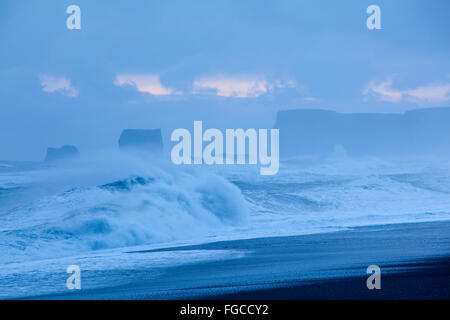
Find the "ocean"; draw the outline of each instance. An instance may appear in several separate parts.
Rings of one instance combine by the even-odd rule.
[[[231,240],[325,233],[361,226],[450,220],[450,160],[432,158],[411,160],[366,158],[355,159],[344,156],[325,158],[292,158],[281,162],[279,173],[273,176],[261,176],[256,166],[178,166],[115,154],[104,154],[73,162],[51,164],[39,162],[0,162],[0,298],[30,297],[67,291],[65,284],[68,265],[79,265],[82,270],[89,270],[83,277],[84,288],[93,289],[128,283],[143,276],[138,270],[152,270],[147,279],[158,276],[170,267],[209,261],[237,259],[247,254],[246,250],[194,250],[176,251],[156,249]],[[126,253],[144,250],[154,250],[145,255],[130,255]]]

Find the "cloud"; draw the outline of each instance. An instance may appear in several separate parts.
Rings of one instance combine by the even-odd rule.
[[[397,103],[402,101],[403,95],[402,91],[395,90],[391,88],[392,84],[392,80],[388,80],[377,84],[372,81],[364,91],[363,89],[363,95],[372,95],[376,96],[379,100],[384,101]]]
[[[396,103],[405,102],[412,102],[418,104],[431,104],[440,105],[446,102],[450,101],[450,84],[436,85],[431,85],[405,90],[397,90],[392,88],[392,80],[390,79],[380,83],[371,82],[366,89],[363,90],[363,95],[368,96],[374,96],[381,101]]]
[[[232,76],[216,75],[218,76],[200,77],[194,80],[192,94],[212,94],[224,97],[247,98],[254,98],[271,92],[275,89],[296,87],[296,83],[292,80],[288,81],[283,81],[277,80],[273,81],[269,81],[264,78],[252,76]],[[159,75],[155,74],[118,74],[115,79],[114,84],[120,86],[130,85],[135,87],[139,92],[148,93],[154,95],[178,95],[183,93],[167,87],[161,84]]]
[[[450,83],[445,85],[433,86],[419,87],[415,89],[406,91],[406,94],[412,98],[410,99],[426,102],[432,103],[441,104],[445,102],[450,101]]]
[[[217,76],[204,77],[196,79],[193,84],[193,94],[213,94],[224,97],[247,98],[254,98],[271,92],[276,88],[294,87],[296,82],[290,81],[283,82],[278,80],[271,82],[263,78],[251,76],[227,76],[219,75]]]
[[[58,77],[46,75],[40,75],[39,78],[41,86],[43,91],[49,93],[53,93],[57,92],[62,94],[66,96],[75,97],[79,95],[79,90],[73,87],[70,80],[64,77]]]
[[[181,93],[171,88],[168,88],[161,84],[159,75],[155,74],[120,74],[116,76],[114,83],[117,86],[123,86],[128,85],[136,87],[138,91],[143,93],[147,93],[158,96],[163,95],[170,95],[179,94]]]

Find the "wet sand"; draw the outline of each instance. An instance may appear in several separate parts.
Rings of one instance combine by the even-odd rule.
[[[278,237],[218,242],[200,245],[168,248],[158,250],[129,252],[130,255],[159,251],[214,250],[237,250],[245,252],[243,258],[193,264],[167,268],[157,277],[141,278],[125,285],[53,295],[34,297],[40,299],[450,299],[450,221],[360,227],[331,233],[285,237]],[[367,273],[366,268],[370,265],[378,265],[381,269],[381,290],[368,290],[366,286]]]

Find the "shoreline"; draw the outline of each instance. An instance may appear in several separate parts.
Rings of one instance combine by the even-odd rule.
[[[164,268],[159,276],[145,277],[154,274],[154,270],[134,270],[144,275],[138,279],[123,285],[41,296],[27,297],[26,299],[206,299],[384,299],[449,299],[450,295],[450,221],[415,223],[359,227],[337,232],[308,235],[225,241],[205,244],[150,250],[127,252],[131,255],[167,251],[175,254],[179,251],[202,250],[231,250],[246,251],[243,257],[235,259],[196,263]],[[366,286],[366,267],[374,264],[380,266],[382,290],[368,290]]]

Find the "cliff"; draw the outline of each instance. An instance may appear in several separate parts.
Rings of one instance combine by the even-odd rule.
[[[431,108],[410,111],[403,114],[346,114],[323,110],[291,110],[278,112],[275,127],[280,129],[280,153],[285,156],[298,155],[324,155],[331,154],[336,147],[343,147],[349,155],[391,156],[402,155],[450,155],[450,108]]]

